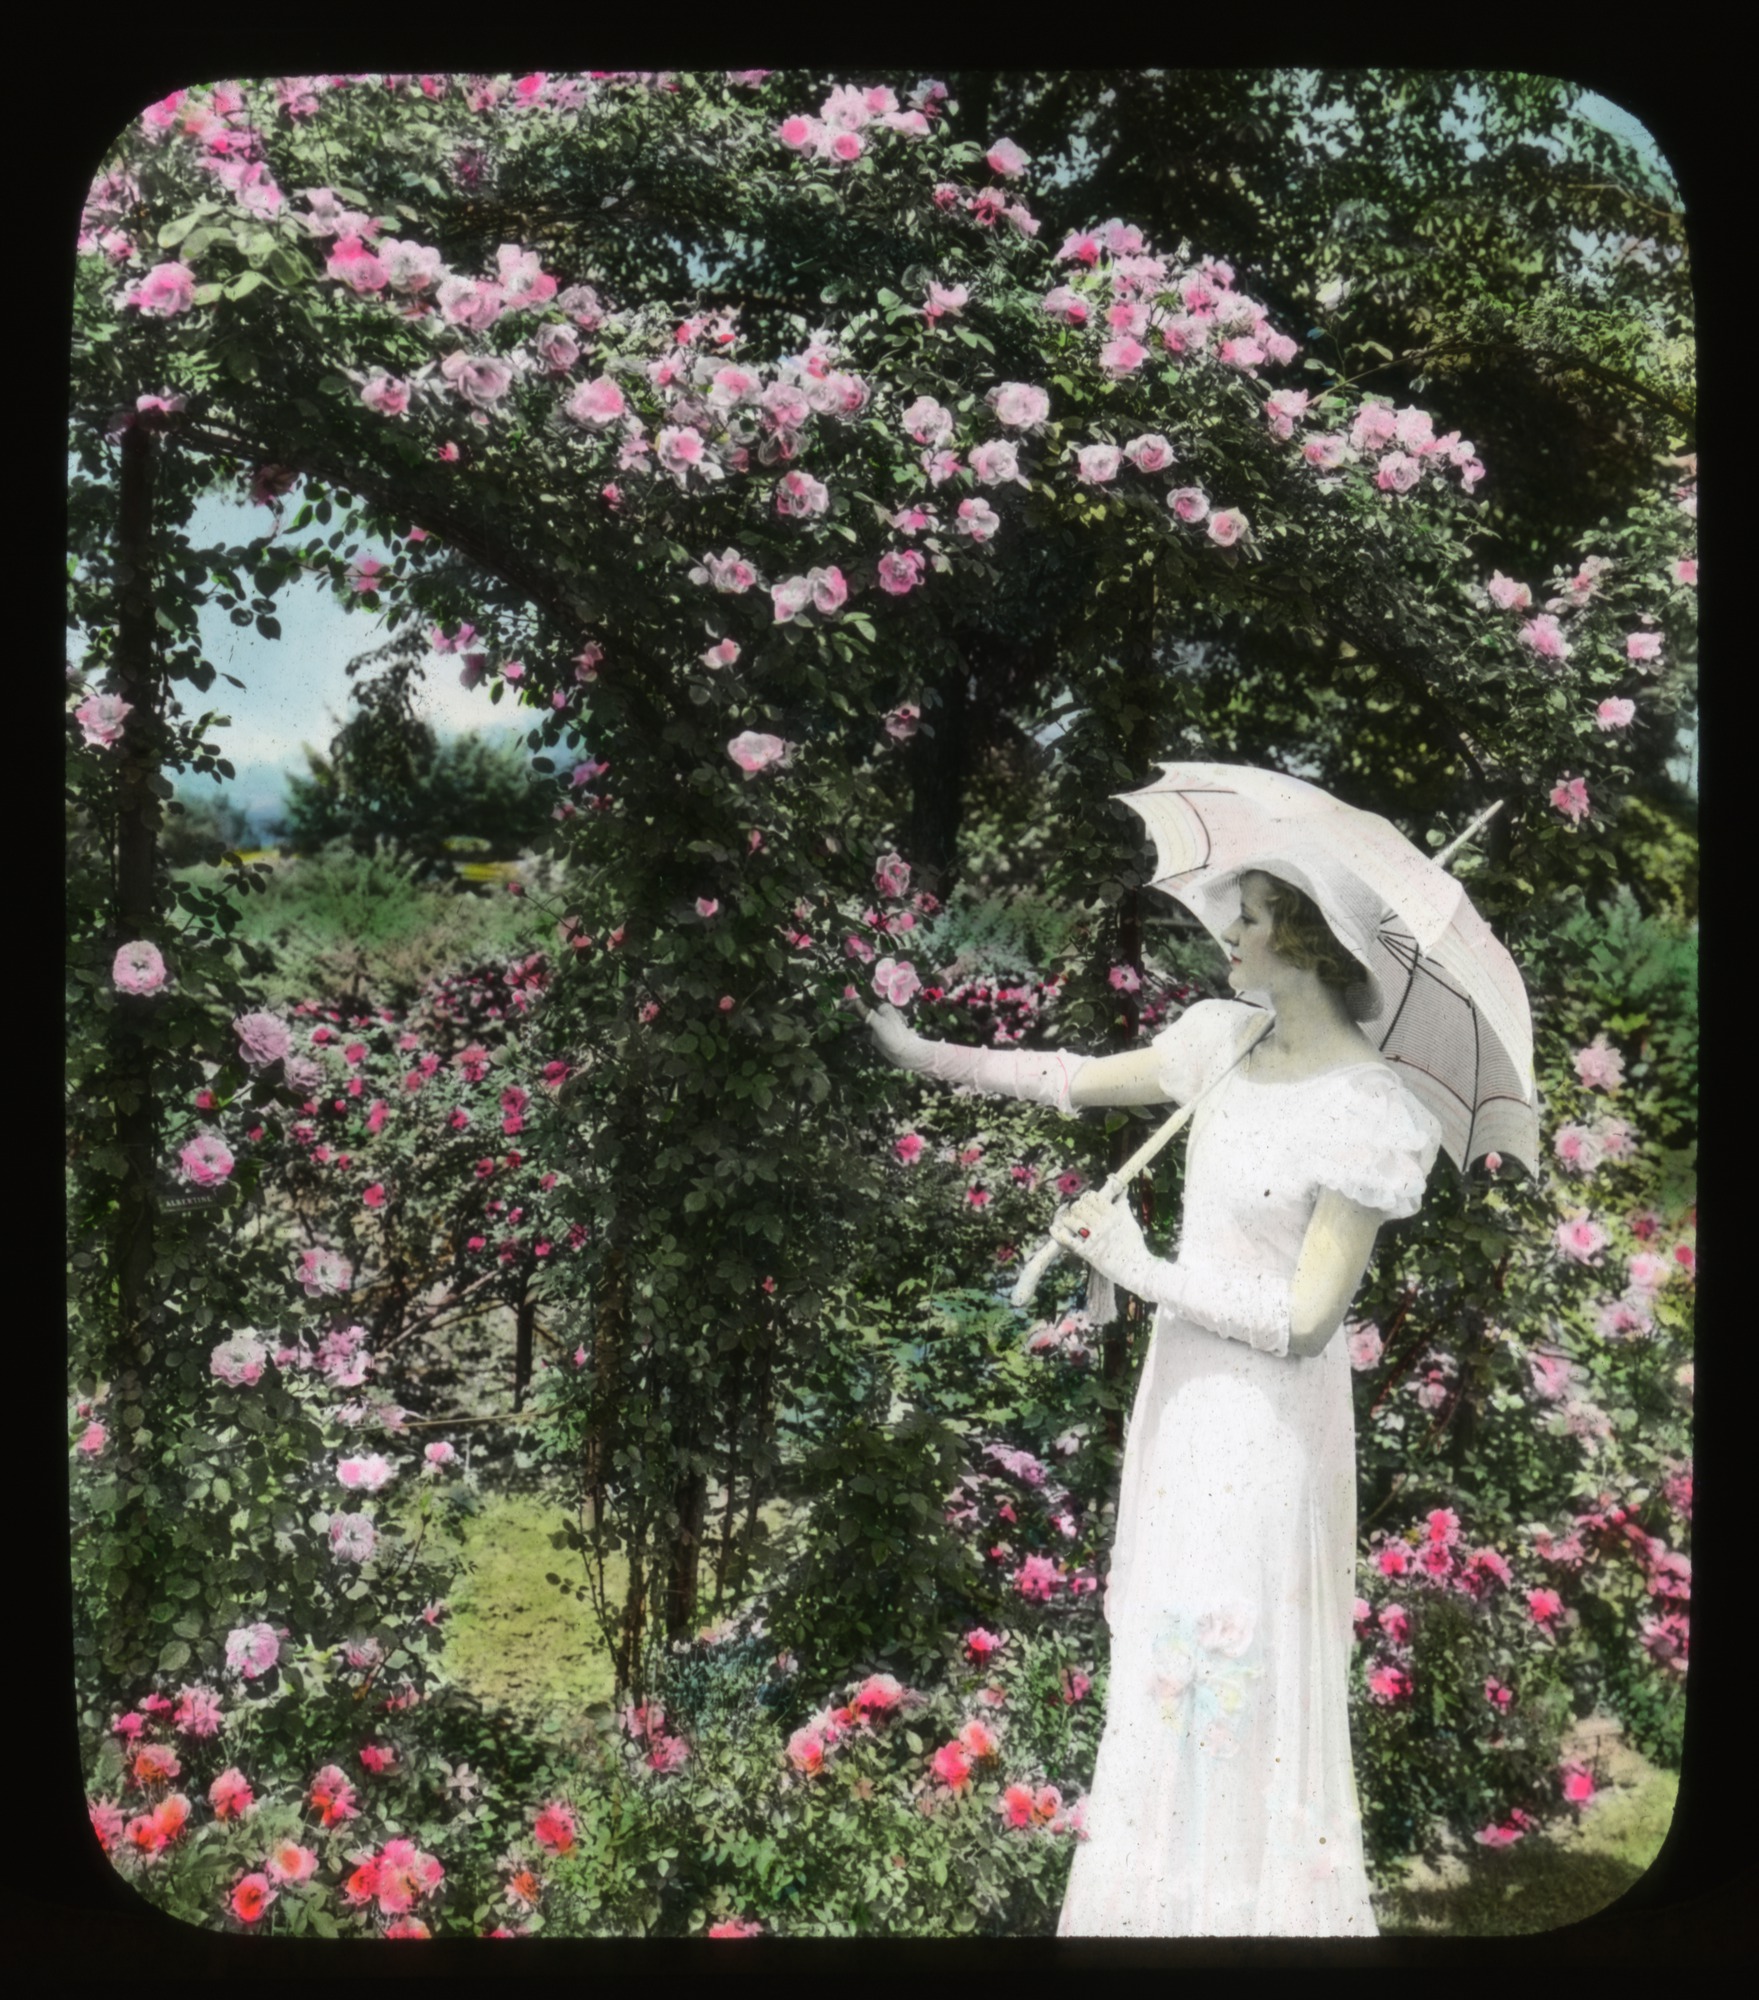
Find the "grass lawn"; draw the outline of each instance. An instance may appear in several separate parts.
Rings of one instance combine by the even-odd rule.
[[[1504,1851],[1476,1848],[1447,1856],[1439,1869],[1412,1861],[1398,1887],[1376,1899],[1377,1919],[1384,1934],[1500,1935],[1548,1930],[1579,1922],[1614,1902],[1640,1879],[1658,1854],[1671,1823],[1678,1787],[1677,1775],[1652,1765],[1623,1741],[1617,1721],[1595,1715],[1582,1722],[1565,1745],[1565,1757],[1596,1768],[1600,1794],[1582,1813],[1579,1824],[1545,1840],[1532,1837]]]
[[[583,1579],[579,1557],[550,1545],[561,1516],[555,1503],[538,1494],[488,1492],[465,1526],[470,1572],[451,1604],[442,1659],[444,1672],[487,1702],[500,1703],[537,1723],[555,1719],[565,1727],[578,1724],[592,1708],[608,1706],[613,1697],[613,1670],[589,1602],[575,1598],[572,1587]],[[607,1587],[614,1603],[620,1603],[627,1573],[619,1557],[607,1562]],[[571,1587],[565,1590],[545,1581],[547,1573],[560,1576]]]

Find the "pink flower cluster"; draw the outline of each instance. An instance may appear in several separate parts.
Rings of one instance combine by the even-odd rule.
[[[646,1704],[625,1706],[620,1718],[623,1730],[640,1750],[646,1768],[663,1775],[681,1769],[690,1757],[690,1747],[686,1739],[668,1732],[666,1711],[661,1704],[651,1701]]]

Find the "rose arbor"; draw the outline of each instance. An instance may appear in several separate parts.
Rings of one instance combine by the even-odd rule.
[[[1056,751],[1086,810],[1191,714],[1176,687],[1139,669],[1175,606],[1348,643],[1444,730],[1465,792],[1509,794],[1523,854],[1566,868],[1621,780],[1626,708],[1667,707],[1689,644],[1691,522],[1668,494],[1639,510],[1545,609],[1482,584],[1471,549],[1484,470],[1469,443],[1422,410],[1305,386],[1300,347],[1231,268],[1110,221],[1052,244],[1033,216],[1030,163],[1004,134],[956,140],[942,90],[839,85],[826,96],[757,71],[728,76],[320,77],[179,93],[148,111],[94,187],[82,240],[75,391],[77,446],[94,476],[117,464],[123,522],[161,591],[217,589],[268,631],[279,584],[314,571],[390,630],[396,672],[461,654],[465,681],[528,707],[574,874],[576,948],[551,1003],[585,1052],[570,1100],[591,1134],[574,1414],[597,1533],[616,1527],[630,1558],[619,1667],[631,1679],[650,1607],[678,1632],[691,1620],[713,1465],[758,1493],[779,1392],[841,1314],[886,1314],[931,1265],[892,1213],[872,1122],[893,1088],[850,1043],[839,935],[873,897],[872,870],[905,823],[909,741],[933,727],[936,682],[972,668],[987,636],[1048,641],[1055,670],[1010,697],[1030,724],[1066,689],[1080,718]],[[172,736],[166,665],[149,621],[122,619],[86,660],[73,758],[93,791],[168,754],[197,758],[201,729]],[[246,553],[181,553],[164,517],[143,535],[156,475],[162,507],[234,476],[275,511],[275,533]],[[104,954],[170,944],[163,892],[106,915]],[[116,806],[118,851],[151,869],[152,807],[140,782]],[[896,911],[878,931],[900,991],[909,933]],[[231,1055],[218,1017],[191,1030],[195,1050]],[[111,527],[88,509],[91,561]]]

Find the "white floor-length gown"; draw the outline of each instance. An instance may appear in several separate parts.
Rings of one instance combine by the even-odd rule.
[[[1112,1649],[1106,1724],[1058,1930],[1061,1936],[1374,1935],[1347,1721],[1355,1547],[1355,1453],[1350,1361],[1341,1335],[1313,1359],[1274,1357],[1160,1309],[1129,1424],[1106,1606]],[[1191,1121],[1181,1236],[1183,1258],[1291,1278],[1320,1189],[1329,1187],[1391,1219],[1417,1212],[1440,1130],[1386,1065],[1370,1062],[1287,1083],[1228,1074]],[[1258,1013],[1233,1001],[1196,1005],[1159,1039],[1168,1094],[1187,1102],[1228,1063]]]

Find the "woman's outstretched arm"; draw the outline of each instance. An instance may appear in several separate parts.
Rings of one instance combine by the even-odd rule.
[[[874,1010],[857,1001],[878,1048],[893,1064],[936,1081],[1071,1110],[1103,1106],[1151,1105],[1170,1102],[1160,1077],[1161,1062],[1151,1048],[1112,1057],[1090,1058],[1062,1051],[1018,1051],[970,1048],[917,1036],[889,1003]]]
[[[1087,1059],[1070,1090],[1070,1102],[1075,1109],[1166,1104],[1173,1101],[1163,1083],[1164,1057],[1151,1046],[1112,1056]]]

